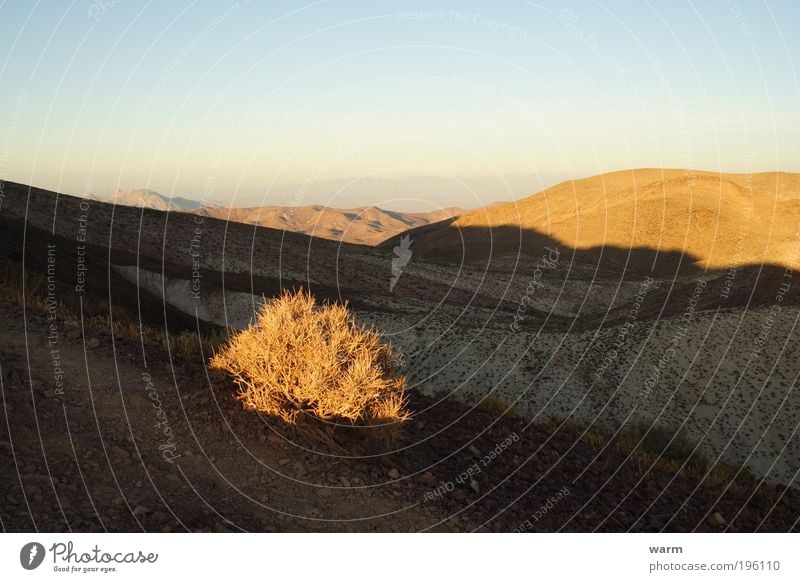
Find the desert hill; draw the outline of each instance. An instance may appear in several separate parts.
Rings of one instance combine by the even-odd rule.
[[[439,256],[432,262],[424,232],[447,232],[441,224],[419,228],[394,286],[397,254],[392,246],[366,247],[206,216],[118,206],[61,195],[20,184],[5,183],[0,229],[8,293],[2,365],[7,389],[14,395],[15,425],[0,440],[38,447],[31,419],[31,399],[53,419],[63,418],[62,398],[55,397],[46,317],[30,312],[33,305],[51,306],[50,288],[62,330],[58,342],[69,368],[69,418],[87,422],[68,428],[78,441],[98,432],[91,415],[72,414],[92,406],[110,419],[102,421],[103,437],[129,454],[118,453],[126,487],[112,529],[160,528],[171,520],[157,504],[135,447],[127,439],[128,424],[149,427],[148,407],[121,400],[142,392],[141,371],[148,368],[171,420],[190,415],[179,436],[191,482],[216,500],[226,486],[216,470],[250,482],[244,490],[258,505],[233,492],[225,502],[230,521],[243,528],[322,529],[320,522],[273,523],[272,510],[335,519],[358,516],[363,490],[334,491],[329,500],[315,490],[355,477],[372,486],[396,468],[404,478],[378,495],[369,511],[384,512],[411,505],[470,465],[470,439],[511,408],[523,424],[537,427],[533,441],[493,463],[478,484],[443,500],[444,508],[430,505],[432,522],[469,504],[479,512],[453,527],[508,531],[549,492],[568,482],[575,505],[563,504],[545,528],[628,530],[723,529],[706,521],[720,510],[734,531],[796,528],[796,488],[769,488],[794,482],[800,454],[797,393],[800,287],[780,264],[744,265],[730,277],[727,271],[657,273],[649,284],[616,259],[602,266],[592,253],[543,234],[539,241],[558,246],[559,255],[532,275],[541,254],[509,254],[484,264]],[[236,407],[231,382],[206,376],[210,338],[224,336],[226,326],[244,327],[263,296],[272,297],[288,286],[309,289],[320,299],[348,301],[360,323],[375,326],[405,357],[405,371],[419,412],[408,434],[410,460],[384,467],[356,462],[331,466],[292,443],[277,450],[269,435],[253,430],[260,420]],[[573,426],[576,421],[609,435],[640,425],[655,427],[661,435],[684,435],[717,472],[721,463],[744,467],[739,473],[699,473],[679,460],[659,461],[668,437],[631,468],[624,454],[593,433]],[[176,527],[207,528],[215,519],[186,506]],[[396,531],[430,526],[429,517],[408,514],[409,518],[375,527]],[[487,450],[518,427],[503,422],[476,449]],[[137,431],[146,464],[155,464],[153,435]],[[181,499],[184,492],[162,473],[155,487]],[[474,406],[495,412],[471,424],[461,421]],[[763,511],[736,513],[755,490]],[[75,491],[68,493],[78,514],[88,515],[85,500]],[[59,451],[58,471],[66,476],[72,450]],[[47,471],[33,466],[23,475],[26,487]],[[102,493],[104,508],[118,502],[109,482]],[[13,503],[8,523],[22,524],[20,503]],[[138,522],[130,513],[139,504],[154,510]],[[492,488],[512,471],[508,492]],[[626,257],[628,248],[606,246],[604,252]],[[715,501],[723,490],[736,491],[733,501]],[[86,384],[84,352],[88,355],[93,382]],[[236,436],[228,435],[230,414],[239,425]],[[299,494],[296,480],[302,476],[312,483]],[[446,466],[430,464],[457,449]],[[102,441],[77,448],[102,452]],[[522,494],[513,512],[500,511]],[[685,501],[691,511],[671,518]],[[639,250],[637,256],[652,259],[656,252]],[[439,428],[456,424],[456,437]],[[599,462],[597,448],[613,456]],[[623,476],[625,483],[607,481],[610,475]],[[592,198],[580,190],[567,198]],[[26,361],[38,372],[28,379]],[[547,424],[571,429],[565,435]],[[683,256],[673,251],[656,256]]]
[[[320,205],[297,206],[224,207],[180,197],[168,197],[149,189],[136,189],[126,191],[118,190],[111,196],[95,196],[93,200],[125,206],[163,211],[192,213],[228,221],[305,234],[334,241],[373,246],[404,231],[456,217],[464,210],[457,208],[445,208],[428,212],[400,212],[385,210],[375,206],[368,206],[346,209],[334,208]]]
[[[281,427],[269,419],[243,409],[235,397],[235,387],[225,378],[207,375],[203,355],[197,347],[177,358],[148,343],[143,346],[135,332],[124,335],[59,312],[59,350],[66,380],[63,394],[54,390],[46,313],[0,301],[4,404],[9,419],[0,428],[0,485],[5,493],[0,514],[5,531],[124,532],[353,532],[670,531],[794,531],[800,492],[756,484],[741,474],[729,484],[721,471],[688,496],[702,472],[696,467],[676,474],[673,461],[663,460],[650,467],[648,453],[603,446],[597,431],[584,439],[582,425],[542,426],[449,400],[441,401],[415,394],[412,401],[418,417],[405,429],[403,445],[389,454],[374,454],[355,434],[345,454]],[[560,502],[529,527],[524,522],[561,489]],[[469,482],[454,482],[467,466],[482,468]],[[726,525],[708,519],[715,511],[727,517]],[[760,511],[739,512],[747,504]],[[163,426],[170,427],[170,438],[164,437]]]
[[[126,191],[118,190],[112,195],[108,196],[94,196],[93,200],[125,206],[166,211],[190,212],[202,208],[204,205],[199,202],[186,198],[178,197],[170,197],[164,196],[150,189],[135,189]]]
[[[610,173],[562,183],[523,200],[466,212],[453,221],[422,228],[412,234],[416,251],[429,257],[453,261],[469,261],[506,255],[526,255],[549,243],[565,245],[578,251],[599,253],[602,249],[647,251],[634,267],[646,270],[649,261],[663,257],[684,256],[686,261],[702,268],[723,269],[738,265],[768,263],[794,267],[798,265],[798,225],[800,221],[800,175],[787,173],[727,174],[680,170],[638,169]]]
[[[428,212],[398,212],[385,210],[374,206],[349,209],[340,209],[317,205],[300,207],[269,206],[245,208],[202,208],[198,213],[221,219],[271,228],[292,231],[337,241],[373,246],[407,230],[453,218],[464,211],[457,208],[449,208]]]

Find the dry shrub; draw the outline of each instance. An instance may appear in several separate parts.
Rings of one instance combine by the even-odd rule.
[[[246,407],[279,417],[289,424],[295,424],[301,415],[323,420],[371,425],[407,420],[409,415],[406,409],[405,378],[396,373],[397,356],[376,331],[358,326],[346,306],[337,304],[317,304],[310,294],[300,291],[296,293],[284,292],[281,297],[264,302],[252,324],[247,329],[233,334],[229,342],[211,360],[211,367],[229,373],[241,389],[239,397]]]

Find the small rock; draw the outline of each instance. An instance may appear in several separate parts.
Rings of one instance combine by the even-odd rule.
[[[300,461],[296,461],[292,466],[295,473],[300,476],[304,475],[308,472],[307,471],[304,465]]]
[[[128,399],[128,405],[131,409],[136,410],[143,410],[151,406],[150,402],[146,398],[139,394],[135,393],[130,395]]]
[[[720,512],[714,512],[709,518],[710,525],[715,526],[722,526],[727,523],[725,519]]]
[[[344,476],[340,476],[339,478],[339,482],[345,487],[349,487],[351,486],[351,482],[348,478]]]
[[[479,483],[475,480],[474,479],[470,481],[470,486],[476,493],[480,493],[480,488]]]
[[[425,484],[429,485],[433,485],[437,483],[437,479],[435,475],[434,474],[430,472],[425,472],[421,477],[421,478]]]
[[[259,436],[259,442],[261,443],[265,443],[267,439],[265,435],[264,436],[263,434]]]
[[[96,338],[90,338],[87,343],[87,347],[94,349],[100,346],[100,341]]]
[[[55,398],[59,395],[58,394],[55,389],[50,388],[52,389],[45,390],[43,394],[46,398],[50,399]]]
[[[317,495],[321,497],[329,497],[331,494],[331,489],[326,487],[321,487],[317,489]]]
[[[152,512],[152,510],[151,509],[147,507],[142,505],[139,505],[134,508],[133,513],[135,517],[141,516]]]
[[[287,458],[283,458],[278,460],[278,464],[282,466],[283,466],[287,465],[290,461],[291,460]]]
[[[394,468],[388,472],[388,476],[393,479],[397,479],[400,478],[400,473],[398,469]]]

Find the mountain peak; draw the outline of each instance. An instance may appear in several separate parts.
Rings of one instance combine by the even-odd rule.
[[[101,201],[114,203],[120,205],[159,210],[165,211],[169,210],[182,212],[195,211],[202,209],[204,205],[199,202],[190,199],[179,197],[171,197],[165,196],[149,188],[139,188],[128,190],[115,190],[113,195],[104,197],[96,197]]]

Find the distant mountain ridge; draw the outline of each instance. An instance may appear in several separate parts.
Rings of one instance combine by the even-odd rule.
[[[248,224],[297,232],[337,241],[374,246],[407,230],[454,218],[464,211],[458,208],[447,208],[429,212],[401,212],[385,210],[374,206],[340,209],[317,205],[300,207],[267,206],[248,208],[204,208],[195,212],[216,218]]]
[[[337,241],[374,246],[407,230],[455,218],[465,211],[459,208],[445,208],[429,212],[402,212],[386,210],[375,206],[368,206],[345,209],[334,208],[318,205],[296,207],[290,206],[269,206],[238,208],[230,208],[217,205],[205,205],[197,201],[180,197],[167,197],[149,189],[136,189],[127,191],[117,190],[113,196],[94,198],[100,201],[120,205],[164,211],[191,213],[241,223],[301,233]]]
[[[102,202],[114,203],[120,205],[166,211],[170,210],[182,212],[188,212],[197,210],[205,207],[201,202],[181,197],[168,197],[160,194],[152,189],[135,189],[126,191],[120,190],[116,190],[114,194],[110,196],[96,196],[92,198]]]

